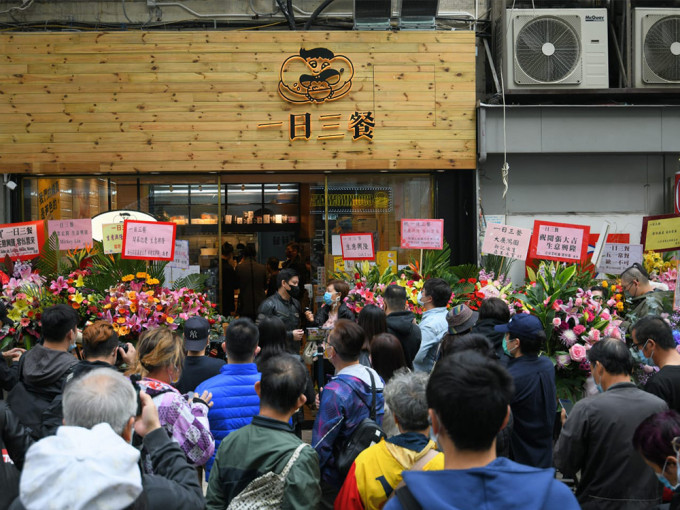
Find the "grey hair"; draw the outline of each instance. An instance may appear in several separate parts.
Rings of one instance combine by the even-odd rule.
[[[620,277],[622,281],[624,280],[629,283],[634,280],[636,280],[642,284],[646,284],[649,280],[646,275],[635,266],[631,266],[622,273]]]
[[[421,431],[428,428],[428,408],[426,396],[426,389],[428,381],[428,374],[421,372],[400,371],[396,372],[386,385],[384,389],[385,402],[393,413],[404,431]]]
[[[89,429],[100,423],[108,423],[117,434],[121,435],[130,418],[136,414],[137,404],[137,398],[132,383],[121,374],[110,368],[99,368],[69,382],[64,390],[63,405],[64,425],[84,427]]]

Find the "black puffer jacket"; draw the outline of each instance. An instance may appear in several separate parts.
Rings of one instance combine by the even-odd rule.
[[[23,467],[25,455],[28,449],[34,442],[27,429],[23,427],[16,417],[4,402],[0,402],[0,448],[2,452],[2,467],[0,471],[0,510],[5,510],[19,494],[19,480],[20,472]]]
[[[407,363],[409,369],[413,369],[413,361],[420,347],[422,334],[418,325],[414,323],[414,315],[411,311],[391,312],[386,318],[387,332],[392,334],[398,338],[402,345]]]
[[[502,341],[506,333],[494,331],[494,327],[497,325],[507,324],[506,323],[492,318],[488,318],[479,320],[476,325],[471,328],[471,333],[481,334],[487,337],[492,343],[497,356],[501,360],[505,357],[502,346]]]

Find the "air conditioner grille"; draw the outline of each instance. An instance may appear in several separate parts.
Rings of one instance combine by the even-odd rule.
[[[557,82],[570,75],[579,64],[581,51],[579,41],[579,36],[572,26],[557,18],[551,17],[541,17],[528,22],[518,33],[515,45],[515,55],[517,64],[527,76],[537,81],[546,83]]]
[[[644,55],[646,63],[650,70],[659,77],[668,81],[680,81],[680,16],[670,16],[661,19],[652,25],[648,31],[644,40]]]

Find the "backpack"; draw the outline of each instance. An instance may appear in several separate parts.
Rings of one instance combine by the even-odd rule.
[[[283,500],[286,479],[288,474],[303,448],[309,445],[302,443],[296,449],[288,461],[281,473],[277,474],[271,471],[252,480],[228,505],[227,510],[260,510],[280,508]]]
[[[386,435],[376,420],[376,388],[373,373],[367,369],[371,380],[372,397],[369,417],[362,420],[350,436],[336,451],[335,459],[337,468],[342,478],[345,478],[356,458],[359,454],[367,448],[379,442]],[[342,378],[336,379],[342,381]]]

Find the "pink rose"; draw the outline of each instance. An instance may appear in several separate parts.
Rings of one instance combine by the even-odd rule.
[[[579,324],[577,324],[573,329],[573,330],[576,335],[580,335],[584,333],[586,329],[583,325]]]
[[[591,343],[595,343],[599,341],[601,337],[601,335],[600,331],[596,329],[592,329],[588,334],[588,341]]]
[[[583,299],[579,297],[580,298],[576,298],[574,304],[577,308],[578,307],[582,306],[583,302]]]
[[[607,321],[611,319],[611,315],[607,312],[605,311],[600,314],[600,318]]]
[[[584,346],[580,344],[574,344],[569,350],[569,354],[572,360],[576,362],[580,362],[584,360],[586,356],[586,350]]]
[[[562,323],[561,319],[559,318],[554,318],[552,322],[554,327],[559,327]]]

